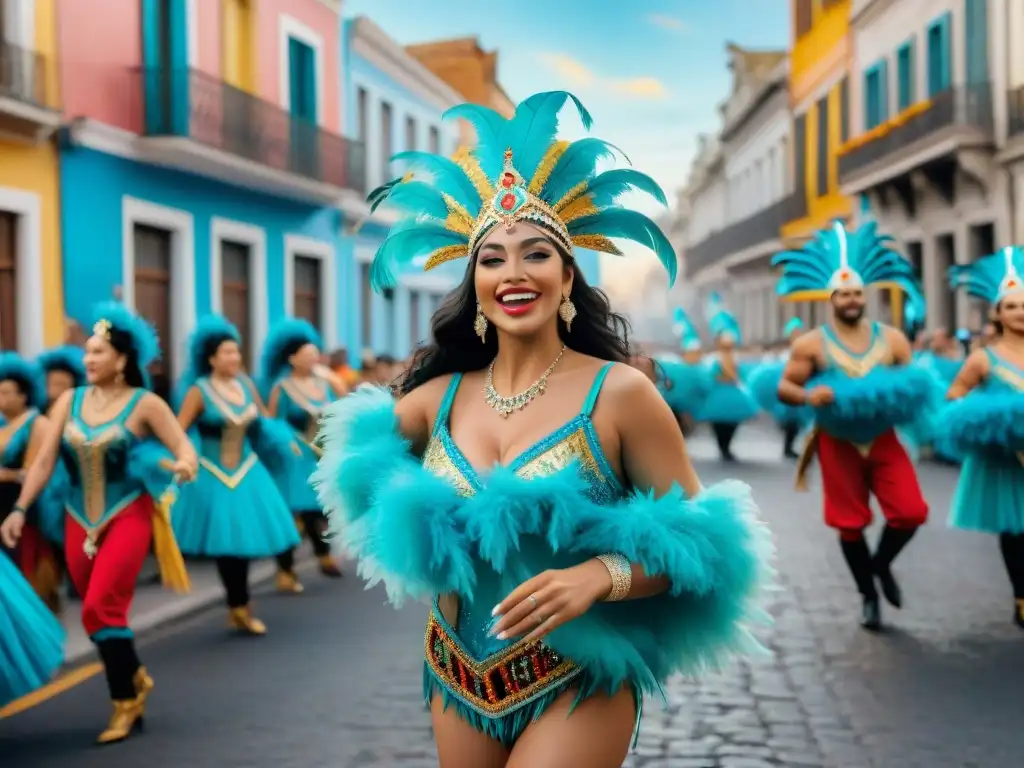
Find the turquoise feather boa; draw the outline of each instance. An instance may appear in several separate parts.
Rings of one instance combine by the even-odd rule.
[[[472,496],[460,496],[449,482],[425,469],[409,452],[410,443],[401,436],[393,398],[382,389],[365,387],[328,408],[320,431],[324,454],[312,479],[333,532],[359,560],[359,573],[372,583],[383,582],[393,603],[451,592],[472,597],[478,571],[491,568],[512,586],[544,570],[571,566],[603,552],[619,552],[652,574],[667,575],[672,587],[665,593],[648,599],[594,605],[588,613],[551,633],[546,643],[584,668],[600,684],[614,686],[627,682],[656,693],[667,676],[719,668],[731,655],[760,649],[747,625],[768,619],[756,603],[770,575],[771,540],[746,485],[733,481],[717,484],[690,500],[677,487],[660,498],[638,492],[612,506],[602,507],[587,500],[586,482],[576,467],[528,480],[500,467],[488,476],[485,489]]]
[[[983,389],[973,391],[962,398],[947,404],[940,414],[938,437],[949,441],[956,449],[964,452],[1009,451],[1013,452],[1024,451],[1024,393],[987,391]]]
[[[807,406],[791,406],[779,400],[778,391],[786,363],[781,361],[763,362],[749,376],[748,387],[757,404],[780,424],[789,424],[808,425],[813,419],[813,410]]]

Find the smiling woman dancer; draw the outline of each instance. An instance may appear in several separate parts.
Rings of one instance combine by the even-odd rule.
[[[561,91],[529,97],[508,121],[484,106],[462,105],[448,114],[472,122],[479,138],[475,151],[460,150],[452,160],[417,151],[395,157],[430,176],[398,179],[370,196],[406,208],[410,215],[395,226],[376,255],[371,274],[377,290],[393,284],[393,268],[426,255],[426,267],[468,256],[467,276],[432,318],[433,344],[420,350],[398,387],[401,398],[368,386],[329,408],[320,431],[325,450],[314,478],[332,529],[359,558],[362,574],[385,582],[392,600],[433,598],[425,639],[425,689],[442,768],[619,766],[626,757],[643,693],[658,693],[669,674],[712,668],[735,652],[757,649],[743,623],[758,614],[754,604],[771,544],[746,485],[734,481],[702,489],[670,410],[648,377],[630,366],[625,320],[612,312],[604,294],[587,285],[572,256],[574,246],[619,253],[608,237],[622,237],[653,248],[673,279],[677,261],[670,245],[649,218],[614,205],[618,195],[636,188],[665,199],[651,178],[630,169],[595,174],[596,164],[613,150],[600,140],[556,141],[557,112],[571,99],[588,127],[591,119],[576,99]]]
[[[950,522],[953,527],[997,535],[1015,599],[1013,621],[1024,630],[1024,249],[1012,246],[971,264],[953,267],[950,272],[952,286],[965,289],[971,296],[989,303],[999,336],[993,343],[970,354],[947,394],[953,401],[940,420],[951,443],[964,451],[965,456],[953,501]]]
[[[108,725],[97,740],[103,744],[127,739],[142,719],[146,700],[155,685],[137,656],[128,617],[138,575],[153,543],[165,582],[171,588],[187,589],[187,581],[164,508],[156,509],[148,480],[158,474],[149,464],[159,451],[149,451],[151,435],[174,454],[173,466],[166,468],[185,481],[196,475],[196,455],[166,402],[145,390],[143,369],[158,356],[159,344],[153,328],[122,305],[110,302],[97,306],[93,334],[86,343],[85,366],[89,385],[63,393],[51,411],[53,425],[28,471],[13,512],[0,530],[5,544],[12,546],[21,537],[26,511],[46,487],[59,456],[70,473],[65,534],[65,552],[69,573],[82,599],[82,623],[88,635],[96,645],[105,671],[114,710]]]

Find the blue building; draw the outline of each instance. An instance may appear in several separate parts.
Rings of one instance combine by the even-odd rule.
[[[392,168],[389,158],[400,152],[413,149],[452,155],[460,144],[460,125],[440,121],[445,110],[467,100],[419,62],[366,17],[357,17],[344,21],[342,69],[346,79],[346,135],[355,137],[365,146],[368,188],[372,189],[398,175],[402,169]],[[371,217],[367,209],[362,218],[347,230],[347,245],[351,253],[350,291],[344,308],[347,313],[347,347],[376,354],[386,353],[402,358],[429,338],[429,320],[443,297],[463,280],[466,268],[465,260],[448,263],[426,273],[415,264],[399,277],[397,288],[383,295],[375,294],[368,285],[369,264],[396,216],[384,206]],[[594,252],[577,250],[576,257],[587,280],[596,285],[599,279],[599,256]]]
[[[197,318],[211,311],[224,313],[242,329],[246,362],[254,363],[270,323],[283,316],[303,316],[319,328],[328,349],[344,343],[348,254],[342,246],[343,214],[339,207],[366,196],[365,161],[362,145],[341,137],[340,18],[309,28],[296,18],[320,7],[315,0],[295,0],[288,15],[269,8],[257,20],[278,30],[279,49],[268,53],[243,44],[228,45],[229,28],[221,52],[199,49],[206,39],[189,33],[210,9],[189,2],[139,3],[142,60],[137,67],[115,62],[88,71],[103,78],[103,97],[67,95],[78,111],[62,137],[60,164],[62,238],[66,307],[69,316],[86,320],[93,302],[118,297],[147,317],[160,332],[165,356],[153,374],[157,390],[164,391],[185,368],[185,341]],[[256,57],[271,58],[279,60],[274,78],[257,76]],[[88,45],[104,51],[104,41],[92,39]],[[256,26],[239,22],[238,35]]]

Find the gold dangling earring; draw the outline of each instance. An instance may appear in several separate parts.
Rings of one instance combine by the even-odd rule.
[[[115,384],[119,385],[123,384],[124,380],[124,375],[123,371],[119,370],[115,377]]]
[[[571,323],[576,318],[577,314],[575,306],[568,296],[564,296],[558,311],[559,316],[563,321],[566,324],[567,332],[571,332]]]
[[[488,327],[488,322],[486,316],[483,314],[481,305],[477,301],[476,315],[474,323],[474,331],[481,341],[481,343],[486,343],[486,334]]]

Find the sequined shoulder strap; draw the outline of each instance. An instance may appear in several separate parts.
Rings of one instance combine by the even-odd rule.
[[[608,373],[614,364],[613,362],[608,362],[598,371],[581,411],[581,415],[587,418],[591,416],[595,407],[603,385]]]
[[[434,421],[433,432],[435,434],[442,430],[447,431],[450,419],[450,414],[453,403],[463,376],[463,373],[455,373],[452,378],[446,390],[440,406]]]

